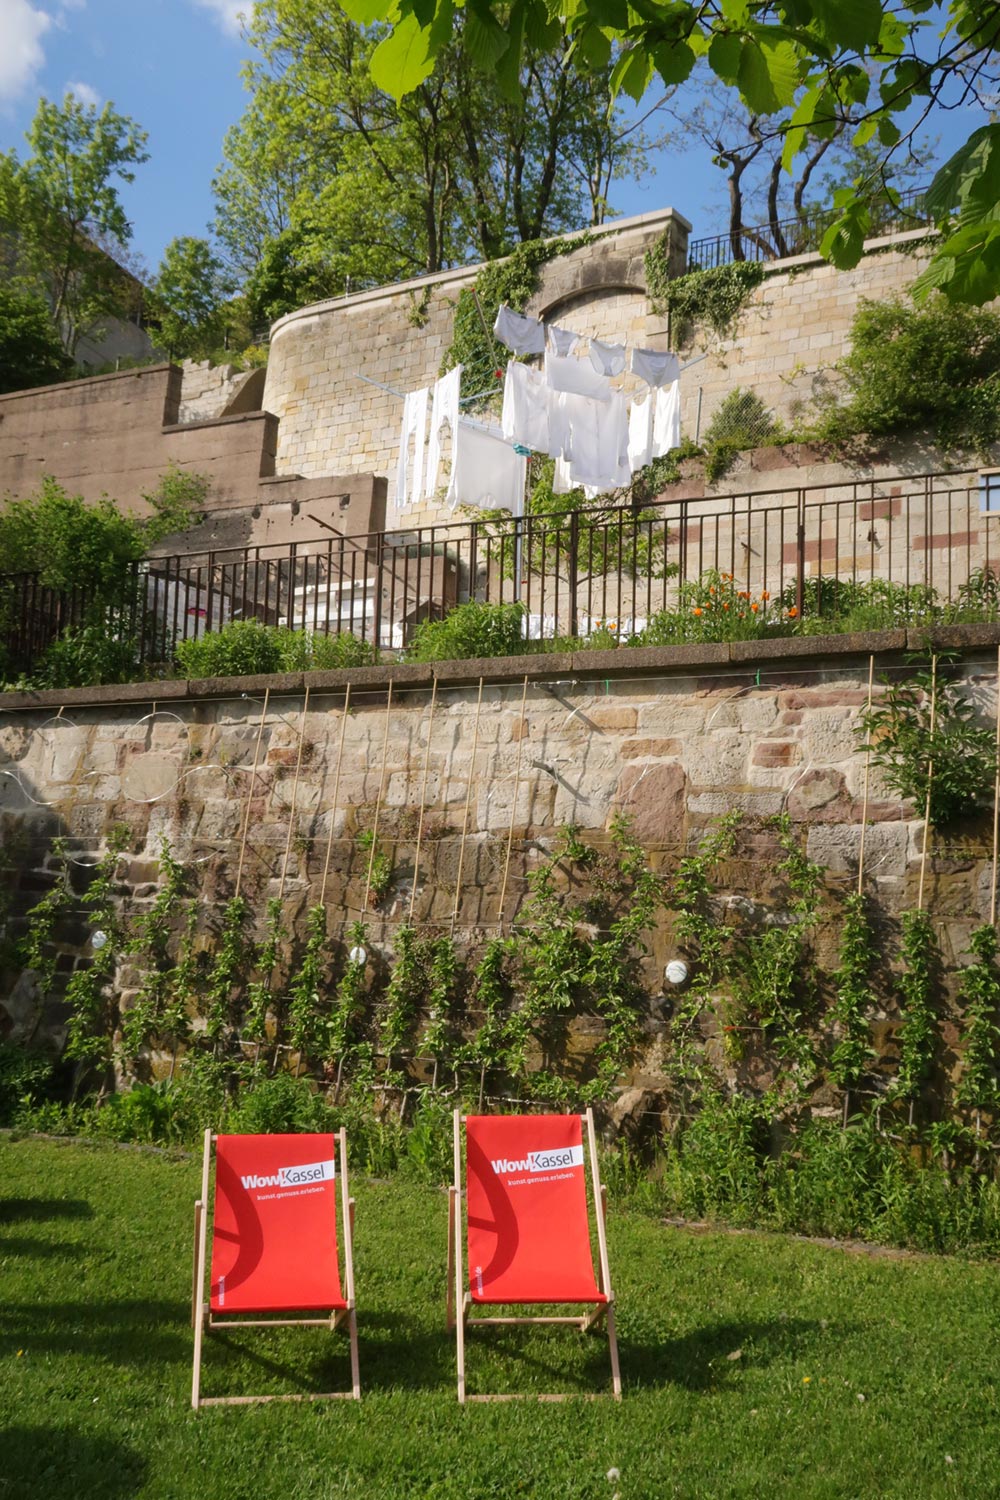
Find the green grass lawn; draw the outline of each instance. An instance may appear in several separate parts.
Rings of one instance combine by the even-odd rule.
[[[1000,1279],[994,1266],[944,1259],[868,1257],[774,1236],[692,1233],[627,1213],[609,1223],[625,1400],[457,1406],[453,1341],[444,1330],[446,1194],[407,1181],[357,1183],[356,1259],[363,1401],[190,1409],[190,1237],[200,1163],[137,1151],[7,1138],[0,1148],[0,1500],[58,1497],[416,1497],[644,1500],[656,1497],[982,1497],[1000,1495],[1000,1422],[998,1418]],[[208,1341],[203,1394],[337,1388],[349,1384],[346,1336],[298,1329],[226,1334]],[[570,1330],[483,1330],[468,1339],[469,1390],[608,1390],[607,1341]]]

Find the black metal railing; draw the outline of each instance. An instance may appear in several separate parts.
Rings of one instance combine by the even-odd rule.
[[[769,261],[817,251],[825,232],[838,216],[836,210],[807,209],[799,215],[688,242],[687,267],[689,271],[711,269],[736,261]],[[926,206],[926,188],[902,191],[891,198],[875,198],[869,206],[870,224],[867,237],[873,238],[922,226],[933,222]]]
[[[466,599],[522,603],[526,639],[591,635],[603,627],[622,639],[638,634],[658,611],[678,608],[689,586],[711,569],[732,576],[734,587],[819,617],[834,607],[836,591],[827,585],[873,581],[925,589],[943,603],[958,598],[976,575],[1000,567],[1000,515],[990,510],[993,477],[966,471],[682,500],[665,500],[642,506],[592,506],[560,516],[485,519],[275,546],[226,549],[156,558],[132,565],[114,607],[100,613],[104,630],[133,644],[137,670],[168,671],[178,643],[243,618],[330,635],[350,633],[382,654],[402,651],[420,621],[440,617]],[[32,574],[0,577],[0,642],[6,650],[7,671],[28,671],[64,629],[92,621],[95,601],[80,589],[67,594],[45,587]]]

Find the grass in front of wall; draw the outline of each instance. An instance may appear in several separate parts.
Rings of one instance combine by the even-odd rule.
[[[141,1150],[26,1139],[1,1145],[0,1252],[4,1291],[0,1309],[0,1494],[7,1500],[69,1496],[262,1500],[268,1496],[467,1499],[524,1496],[545,1500],[657,1500],[661,1497],[969,1497],[995,1495],[998,1380],[995,1340],[1000,1294],[996,1268],[945,1259],[856,1255],[778,1236],[694,1233],[628,1214],[611,1216],[609,1233],[625,1391],[624,1401],[516,1402],[459,1409],[455,1398],[453,1341],[443,1329],[447,1195],[403,1180],[359,1182],[356,1251],[363,1401],[190,1410],[190,1207],[198,1188],[199,1162]],[[331,1389],[348,1384],[347,1339],[313,1329],[235,1332],[208,1340],[203,1393]],[[606,1342],[571,1331],[511,1329],[470,1335],[467,1354],[470,1390],[594,1391],[609,1386]]]

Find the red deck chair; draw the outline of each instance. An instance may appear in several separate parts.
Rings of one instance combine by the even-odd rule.
[[[354,1201],[349,1198],[345,1131],[337,1134],[247,1135],[205,1135],[201,1196],[195,1204],[195,1246],[192,1307],[194,1332],[193,1407],[272,1400],[360,1398],[353,1264]],[[348,1327],[353,1389],[314,1395],[201,1397],[200,1386],[203,1335],[217,1327],[327,1326],[331,1331],[344,1323]],[[216,1163],[209,1302],[204,1302],[211,1153],[214,1142]],[[342,1291],[338,1256],[336,1214],[336,1148],[339,1144],[346,1294]],[[325,1317],[278,1317],[274,1314],[314,1312],[325,1309]]]
[[[469,1285],[456,1318],[456,1288],[463,1287],[461,1115],[454,1112],[455,1184],[449,1196],[448,1326],[457,1328],[458,1401],[508,1399],[501,1396],[466,1396],[464,1331],[475,1324],[568,1323],[586,1331],[604,1320],[608,1334],[614,1397],[622,1396],[605,1228],[606,1198],[600,1183],[593,1118],[589,1109],[585,1115],[465,1116]],[[472,1316],[472,1309],[481,1304],[578,1304],[590,1309],[583,1314],[552,1316]],[[599,1249],[599,1269],[595,1280],[581,1127],[586,1120]]]

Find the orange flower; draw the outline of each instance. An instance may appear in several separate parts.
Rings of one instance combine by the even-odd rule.
[[[703,612],[700,607],[693,607],[692,614],[696,616],[701,616]]]
[[[767,601],[771,598],[769,591],[764,590],[761,594],[761,600]]]
[[[740,599],[749,600],[750,596],[749,591],[739,591],[738,596]]]
[[[709,589],[709,593],[710,595],[714,595],[716,591],[714,586],[710,586]]]
[[[759,606],[756,602],[752,602],[750,606],[751,611],[755,613],[759,610]]]
[[[730,609],[730,605],[728,601],[723,604],[723,609],[728,611]]]
[[[789,618],[793,618],[797,617],[798,612],[796,607],[792,606],[788,611]]]

